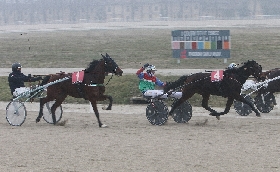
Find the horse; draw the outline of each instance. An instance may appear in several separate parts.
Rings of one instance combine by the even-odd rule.
[[[280,86],[279,88],[280,83],[280,79],[276,79],[270,82],[268,82],[268,85],[264,87],[262,88],[264,89],[260,89],[260,91],[261,93],[266,92],[274,93],[276,92],[280,92]],[[262,82],[263,81],[266,79],[272,79],[280,76],[280,68],[274,68],[276,69],[269,70],[265,72],[262,72],[260,77]]]
[[[266,96],[264,97],[267,99],[271,99],[273,104],[273,105],[277,105],[275,98],[273,94],[273,93],[278,92],[280,92],[280,78],[279,79],[276,77],[280,77],[280,72],[280,68],[275,68],[261,73],[259,81],[262,82],[266,80],[273,80],[266,84],[258,90],[257,95],[258,96],[255,96],[260,98],[262,94]]]
[[[222,71],[223,79],[220,81],[215,82],[211,81],[211,73],[197,73],[190,75],[186,75],[182,76],[177,80],[173,82],[167,82],[164,88],[164,93],[168,93],[172,90],[181,89],[182,93],[182,96],[172,107],[168,115],[172,115],[173,111],[184,102],[190,98],[196,93],[201,94],[203,99],[202,102],[202,107],[209,111],[211,116],[215,116],[219,120],[221,115],[227,114],[229,112],[230,108],[233,103],[234,99],[245,103],[249,105],[253,110],[256,114],[256,116],[260,117],[259,111],[255,108],[253,104],[240,95],[242,86],[245,82],[251,75],[258,79],[262,71],[262,67],[254,60],[249,61],[249,60],[240,67],[233,69],[229,69]],[[226,106],[224,112],[218,112],[208,106],[208,102],[211,95],[221,96],[227,98]]]
[[[35,119],[38,123],[43,115],[43,107],[45,103],[55,100],[55,102],[51,108],[51,112],[53,121],[53,124],[56,124],[56,120],[55,111],[57,107],[59,107],[68,95],[77,98],[83,98],[90,101],[98,122],[99,127],[106,127],[106,125],[102,123],[99,117],[99,113],[97,107],[97,101],[103,101],[107,99],[109,100],[109,104],[106,110],[111,110],[112,104],[112,97],[108,95],[104,95],[105,89],[104,80],[106,74],[110,73],[114,74],[118,76],[122,76],[123,71],[119,68],[115,61],[106,53],[105,56],[101,54],[103,58],[99,60],[93,60],[84,71],[84,76],[83,80],[79,83],[73,84],[71,80],[73,73],[63,73],[63,72],[55,74],[51,74],[44,78],[41,84],[42,85],[52,82],[56,81],[63,78],[67,77],[70,79],[57,83],[56,83],[47,87],[47,93],[46,97],[40,99],[40,108],[38,117]]]

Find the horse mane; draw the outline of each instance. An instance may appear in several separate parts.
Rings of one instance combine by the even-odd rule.
[[[86,69],[85,68],[85,72],[90,72],[94,70],[95,68],[99,63],[102,59],[98,60],[94,60],[91,62],[90,63]]]

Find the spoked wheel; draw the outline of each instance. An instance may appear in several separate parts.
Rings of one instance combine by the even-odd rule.
[[[149,122],[153,125],[163,125],[168,119],[168,107],[162,102],[157,100],[152,102],[147,106],[146,111],[146,116]]]
[[[272,109],[273,111],[274,105],[276,105],[275,96],[271,93],[263,93],[265,94],[260,94],[255,97],[255,104],[258,110],[263,113],[269,113]]]
[[[45,104],[43,108],[43,118],[47,123],[52,124],[53,124],[53,121],[51,111],[51,109],[52,105],[56,102],[54,101],[50,101],[46,103]],[[62,117],[63,109],[62,111],[62,107],[60,104],[59,108],[58,106],[55,112],[56,119],[56,123],[60,121]]]
[[[26,114],[26,109],[25,104],[19,101],[12,101],[7,105],[6,110],[6,118],[9,124],[13,126],[21,126],[24,122],[26,118],[27,112]]]
[[[237,113],[242,116],[248,116],[251,112],[252,114],[252,108],[248,105],[242,102],[238,101],[235,100],[234,103],[234,107]],[[245,97],[245,99],[249,101],[253,104],[253,100],[250,96],[246,96],[246,94],[242,94],[243,97]]]
[[[192,115],[192,107],[188,101],[183,102],[180,106],[175,109],[172,115],[173,118],[175,122],[180,123],[185,123],[189,121],[191,119]],[[178,100],[177,98],[172,104],[171,107],[175,106],[174,105]]]

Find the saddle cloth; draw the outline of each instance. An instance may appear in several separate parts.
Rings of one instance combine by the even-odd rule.
[[[223,79],[223,70],[219,70],[215,71],[212,71],[211,74],[211,81],[214,82],[222,81]]]
[[[72,75],[72,84],[81,83],[83,82],[84,76],[84,71],[80,71],[76,72],[73,72]]]

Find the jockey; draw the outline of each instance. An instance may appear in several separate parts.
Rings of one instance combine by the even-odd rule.
[[[162,90],[154,90],[155,89],[155,85],[159,86],[160,87],[164,87],[165,83],[159,80],[155,75],[156,68],[154,65],[150,65],[147,63],[136,72],[136,74],[140,80],[139,83],[139,89],[145,97],[146,96],[150,96],[154,97],[154,96],[162,94],[163,92]],[[152,91],[152,96],[150,93],[148,94],[147,90],[153,90],[155,91]],[[146,73],[142,72],[146,69]]]
[[[31,74],[27,74],[29,75],[27,76],[20,72],[22,67],[20,63],[15,63],[13,64],[12,65],[12,73],[9,74],[8,79],[9,85],[11,92],[11,94],[15,97],[16,97],[15,93],[14,93],[16,89],[22,87],[26,89],[22,89],[24,90],[30,90],[30,88],[27,88],[25,87],[24,82],[33,82],[38,81],[42,79],[42,77],[31,77]]]
[[[237,64],[233,63],[232,63],[226,68],[229,69],[236,69],[237,68]]]
[[[224,76],[227,77],[234,77],[235,73],[236,75],[237,68],[237,64],[233,63],[230,63],[228,67],[225,69],[228,69],[224,72]]]

